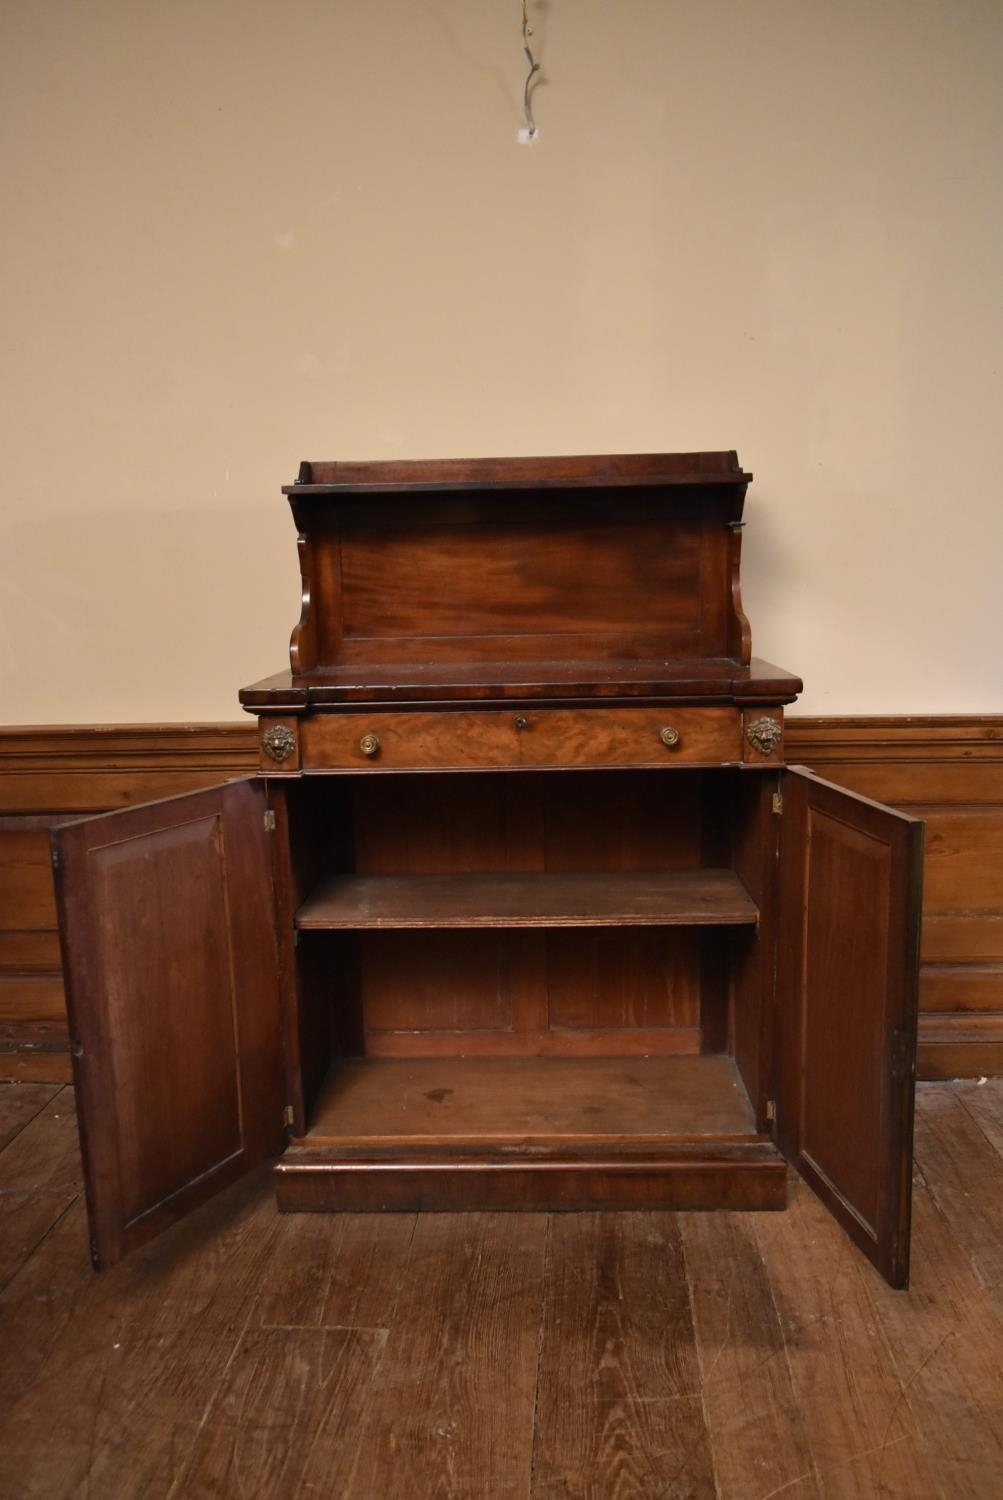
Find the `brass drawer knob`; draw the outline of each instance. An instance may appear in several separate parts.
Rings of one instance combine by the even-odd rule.
[[[678,730],[670,726],[661,728],[659,737],[662,743],[669,748],[674,747],[680,742],[680,734]]]
[[[363,754],[368,757],[372,757],[376,756],[380,748],[380,741],[376,734],[368,732],[360,739],[360,749]]]

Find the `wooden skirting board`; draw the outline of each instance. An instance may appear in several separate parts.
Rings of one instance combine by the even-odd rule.
[[[1003,716],[902,718],[788,718],[787,762],[805,765],[844,787],[906,809],[927,822],[918,1069],[924,1079],[1003,1075]],[[54,1083],[69,1080],[70,1068],[49,853],[49,828],[69,818],[128,806],[194,790],[256,771],[258,758],[254,723],[233,724],[0,728],[0,1078]]]
[[[846,788],[906,810],[926,821],[920,992],[919,1077],[930,1079],[1003,1075],[1003,716],[969,717],[788,719],[786,754],[789,764],[803,764]]]

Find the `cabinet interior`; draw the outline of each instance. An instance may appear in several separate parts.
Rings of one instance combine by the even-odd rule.
[[[288,833],[289,869],[281,921],[295,930],[292,1034],[299,1059],[290,1082],[299,1144],[511,1143],[746,1138],[763,1125],[766,985],[771,982],[773,859],[772,776],[718,768],[659,771],[423,773],[309,777],[274,788]]]

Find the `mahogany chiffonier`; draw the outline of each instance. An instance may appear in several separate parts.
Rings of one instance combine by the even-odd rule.
[[[783,712],[802,687],[798,678],[755,659],[740,596],[741,515],[748,481],[734,453],[422,463],[305,463],[288,494],[299,535],[303,609],[291,641],[291,669],[241,691],[241,703],[259,719],[260,776],[65,826],[53,835],[94,1265],[106,1266],[270,1155],[282,1210],[783,1208],[790,1163],[891,1283],[907,1281],[922,823],[783,765]]]

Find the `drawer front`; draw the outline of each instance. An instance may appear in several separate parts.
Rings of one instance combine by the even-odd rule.
[[[344,769],[442,769],[654,766],[732,763],[743,759],[742,712],[729,708],[625,709],[462,711],[307,716],[300,726],[300,763],[303,770]]]

